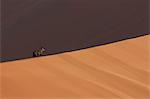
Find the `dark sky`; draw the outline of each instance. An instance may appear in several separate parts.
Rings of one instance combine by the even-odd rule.
[[[2,0],[2,57],[4,60],[8,60],[24,58],[32,56],[32,51],[44,45],[47,49],[47,54],[51,54],[66,51],[77,49],[84,48],[96,45],[98,45],[127,38],[133,35],[134,36],[142,34],[148,33],[148,0]]]

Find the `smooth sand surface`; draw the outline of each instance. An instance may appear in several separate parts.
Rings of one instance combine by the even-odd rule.
[[[150,55],[150,35],[137,38],[123,41],[102,46],[71,52],[55,55],[43,57],[22,60],[10,62],[0,63],[1,74],[1,82],[0,80],[1,86],[1,99],[150,99]]]

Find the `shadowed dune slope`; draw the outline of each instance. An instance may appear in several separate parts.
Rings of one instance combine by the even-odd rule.
[[[0,52],[1,52],[0,61],[5,62],[21,59],[29,58],[33,58],[33,51],[38,49],[43,46],[46,50],[45,55],[49,55],[82,49],[85,49],[91,47],[110,43],[115,42],[122,40],[133,38],[149,34],[149,6],[148,4],[149,0],[1,0],[1,6],[2,4],[1,11],[1,31],[2,36]]]
[[[17,61],[2,63],[0,64],[1,70],[1,95],[1,99],[150,99],[150,81],[149,83],[150,75],[150,61],[149,57],[150,43],[149,38],[150,40],[150,35],[137,38],[114,43],[108,45],[81,50],[67,53],[49,56],[37,58],[21,60]]]

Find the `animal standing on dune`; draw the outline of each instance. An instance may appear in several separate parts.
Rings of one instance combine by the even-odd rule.
[[[42,47],[39,49],[34,51],[33,53],[33,57],[43,56],[45,51],[46,51],[44,47]]]

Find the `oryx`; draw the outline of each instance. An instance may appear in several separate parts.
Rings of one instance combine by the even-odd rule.
[[[46,48],[42,47],[40,49],[33,51],[33,57],[36,57],[44,55],[45,49]]]

